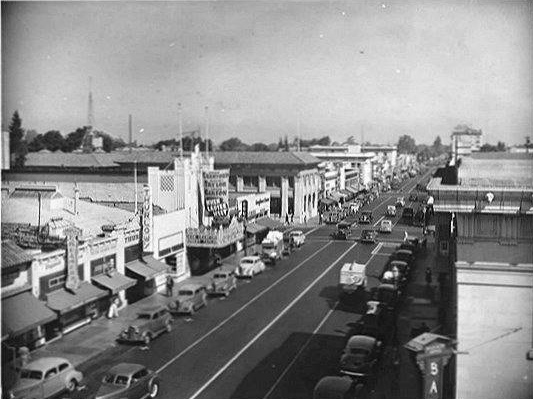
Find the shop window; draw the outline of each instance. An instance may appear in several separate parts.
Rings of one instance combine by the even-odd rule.
[[[295,180],[294,176],[290,176],[288,180],[289,184],[290,189],[291,188],[294,188]]]
[[[447,255],[449,250],[448,241],[440,241],[440,250],[441,254],[446,255]]]
[[[48,287],[51,289],[57,288],[59,286],[63,286],[65,283],[66,279],[66,275],[61,276],[57,277],[56,277],[49,280],[48,283]]]
[[[281,187],[281,177],[277,176],[267,176],[266,179],[266,183],[267,187],[277,187],[277,188]]]
[[[243,183],[245,187],[258,187],[258,177],[256,176],[243,176]]]

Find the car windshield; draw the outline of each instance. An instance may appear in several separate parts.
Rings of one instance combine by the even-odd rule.
[[[139,313],[137,317],[138,319],[142,319],[146,320],[147,319],[151,319],[151,315],[147,313]]]
[[[263,248],[267,249],[271,249],[274,248],[274,245],[269,243],[267,244],[266,242],[264,245],[263,243]]]
[[[110,384],[114,383],[116,376],[115,374],[106,374],[103,379],[103,382],[106,383],[110,383]]]
[[[227,275],[225,274],[221,274],[217,273],[213,275],[213,278],[218,279],[223,279],[227,277]]]
[[[350,350],[350,354],[358,356],[366,357],[369,353],[369,351],[365,349],[361,348],[351,348]]]
[[[384,220],[383,222],[382,220],[382,225],[390,225],[392,222],[388,220]]]
[[[127,385],[130,377],[122,375],[117,375],[115,380],[114,384],[119,385]]]
[[[364,235],[371,235],[372,233],[372,231],[370,230],[363,230],[362,233]]]
[[[299,236],[303,234],[300,232],[291,232],[290,235],[293,236]]]
[[[254,263],[253,260],[249,259],[242,259],[241,262],[243,264],[250,264]]]
[[[41,380],[42,378],[42,371],[36,370],[22,369],[20,373],[20,378],[27,379],[32,379]]]
[[[189,290],[180,290],[178,293],[179,296],[191,296],[193,295],[193,291]]]

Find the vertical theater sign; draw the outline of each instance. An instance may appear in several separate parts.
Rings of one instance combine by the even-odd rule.
[[[79,234],[79,230],[75,227],[70,227],[64,230],[66,236],[67,246],[67,276],[65,284],[66,289],[72,292],[74,292],[79,288],[80,284],[80,278],[78,272],[78,243],[77,238]]]
[[[153,252],[152,234],[153,218],[152,199],[150,186],[146,185],[143,188],[142,222],[142,244],[143,252]]]

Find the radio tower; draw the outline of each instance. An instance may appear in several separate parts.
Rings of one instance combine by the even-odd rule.
[[[94,126],[95,121],[94,120],[94,110],[93,106],[92,89],[92,77],[89,77],[89,85],[88,106],[88,117],[87,122],[88,120],[88,126],[92,129]]]

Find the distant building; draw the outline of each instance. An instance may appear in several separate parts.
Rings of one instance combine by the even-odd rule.
[[[451,135],[451,147],[453,158],[456,159],[462,156],[469,155],[475,152],[479,152],[483,143],[483,135],[481,129],[477,130],[465,125],[457,125],[454,129]]]
[[[432,179],[427,188],[434,201],[438,262],[444,267],[448,267],[452,276],[452,296],[448,311],[448,321],[456,323],[454,331],[448,332],[457,339],[459,353],[450,364],[456,376],[455,397],[462,398],[480,399],[508,397],[523,398],[529,397],[533,391],[533,362],[527,356],[532,347],[533,319],[533,155],[500,153],[475,153],[462,158],[457,170],[457,184],[443,184],[442,177]],[[493,373],[487,379],[487,370],[497,370]]]

